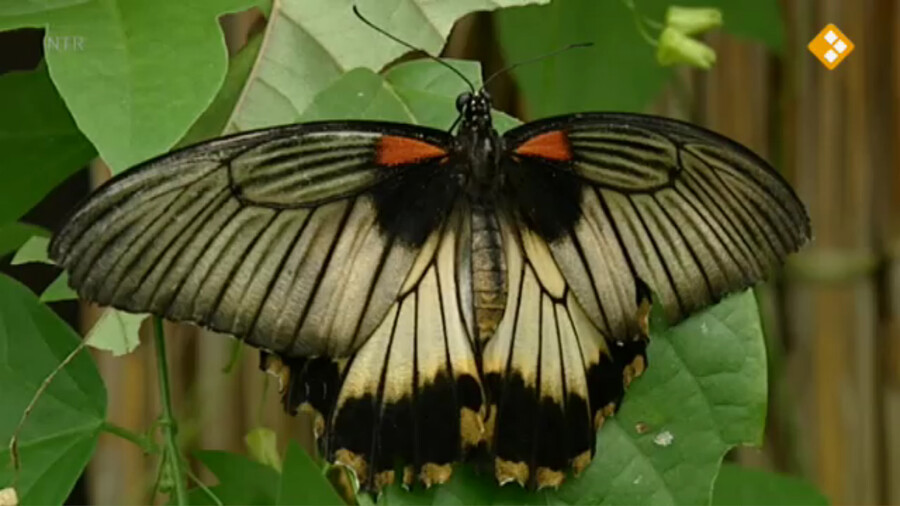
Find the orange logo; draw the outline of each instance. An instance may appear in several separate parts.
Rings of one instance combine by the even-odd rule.
[[[808,45],[808,49],[817,57],[826,68],[832,70],[838,66],[853,50],[855,46],[834,24],[828,24],[812,39]]]

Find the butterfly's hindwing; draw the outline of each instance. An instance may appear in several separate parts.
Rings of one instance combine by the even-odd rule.
[[[502,225],[508,277],[508,303],[496,333],[485,347],[482,364],[489,403],[486,427],[487,439],[495,456],[494,466],[497,479],[502,483],[513,481],[538,488],[559,486],[570,467],[577,475],[588,465],[595,451],[595,432],[618,407],[627,384],[645,368],[646,333],[638,332],[620,344],[606,337],[584,311],[556,264],[545,241],[520,220],[505,214]]]
[[[245,133],[192,147],[152,160],[108,182],[87,201],[53,239],[50,256],[70,272],[70,283],[86,299],[136,312],[151,312],[179,321],[190,321],[246,339],[249,343],[289,356],[346,356],[358,348],[384,317],[428,238],[443,223],[461,188],[444,163],[452,138],[444,132],[392,124],[343,122],[300,125]]]
[[[461,203],[446,224],[434,254],[429,255],[420,276],[392,307],[365,345],[350,359],[331,419],[327,447],[330,458],[352,467],[364,486],[379,488],[398,479],[409,486],[414,476],[427,485],[445,482],[451,475],[451,465],[482,442],[484,405],[473,337],[467,328],[458,297],[459,243],[470,240],[465,234],[468,209]],[[395,477],[394,470],[399,464],[404,470],[402,478]]]

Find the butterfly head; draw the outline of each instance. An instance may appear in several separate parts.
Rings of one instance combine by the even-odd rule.
[[[463,125],[490,126],[491,122],[490,112],[491,110],[491,101],[490,96],[486,90],[482,89],[474,92],[467,91],[461,94],[457,97],[456,104],[457,109],[461,116]]]

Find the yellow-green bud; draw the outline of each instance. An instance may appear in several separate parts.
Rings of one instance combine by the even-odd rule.
[[[714,8],[697,8],[672,6],[667,9],[665,20],[665,26],[676,30],[688,35],[695,35],[721,26],[723,22],[721,10]]]
[[[658,62],[665,67],[677,64],[687,64],[708,70],[716,61],[715,51],[707,45],[686,35],[682,32],[673,28],[667,27],[662,32],[659,38],[656,57]]]

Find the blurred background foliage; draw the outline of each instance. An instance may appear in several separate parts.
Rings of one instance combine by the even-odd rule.
[[[643,111],[689,120],[735,138],[775,164],[793,184],[812,214],[815,241],[777,278],[757,291],[765,319],[769,371],[769,418],[763,447],[733,450],[722,472],[713,498],[716,504],[800,504],[825,501],[815,490],[789,481],[775,486],[746,467],[797,475],[815,483],[834,504],[900,503],[900,365],[898,212],[900,208],[900,124],[900,7],[892,0],[682,0],[677,4],[715,6],[724,11],[724,29],[704,39],[717,50],[718,62],[710,72],[659,67],[654,48],[640,37],[627,1],[556,0],[552,3],[466,14],[472,8],[523,2],[447,2],[416,13],[414,2],[393,2],[389,8],[358,2],[377,24],[436,55],[482,62],[484,74],[571,43],[593,41],[596,46],[519,68],[491,84],[495,106],[520,120],[588,110]],[[351,75],[370,85],[372,93],[390,93],[408,102],[423,99],[410,90],[419,73],[404,75],[401,64],[415,58],[380,36],[328,16],[322,2],[233,0],[178,3],[133,2],[119,19],[112,4],[90,0],[61,0],[0,5],[0,149],[4,154],[0,208],[1,269],[39,294],[54,283],[59,270],[47,265],[8,266],[12,253],[32,235],[47,235],[86,192],[109,175],[167,149],[239,129],[314,119],[332,91],[336,107],[356,108],[338,91]],[[159,463],[130,442],[102,432],[104,420],[139,430],[150,427],[159,413],[153,349],[146,345],[121,358],[93,351],[103,383],[82,356],[58,381],[51,400],[36,409],[34,417],[59,424],[71,441],[58,461],[86,459],[98,436],[96,453],[71,495],[72,502],[147,503]],[[275,387],[258,370],[256,352],[196,328],[170,326],[170,365],[182,443],[186,449],[229,450],[264,460],[260,443],[248,444],[247,435],[260,426],[273,427],[282,456],[290,438],[311,449],[309,419],[283,416]],[[23,295],[0,301],[22,318],[15,325],[38,325],[52,340],[25,356],[30,382],[35,384],[74,347],[78,337],[63,325],[47,324],[43,306]],[[206,481],[232,467],[233,479],[271,483],[271,487],[243,489],[245,502],[289,500],[296,491],[281,486],[271,470],[209,452],[197,455],[196,470]],[[828,22],[837,24],[858,48],[836,71],[828,71],[806,51],[807,42]],[[100,315],[98,308],[64,300],[50,307],[84,334]],[[661,20],[669,0],[636,0],[637,9],[647,18]],[[413,119],[427,123],[452,121],[452,108],[440,116]],[[367,111],[374,117],[405,112],[398,108]],[[438,76],[432,86],[456,89],[460,86]],[[78,36],[106,59],[76,47]],[[217,36],[220,25],[229,50],[226,55]],[[20,286],[4,284],[5,293],[19,294]],[[107,395],[106,413],[95,401]],[[374,74],[388,66],[384,79]],[[89,391],[91,402],[77,400]]]

